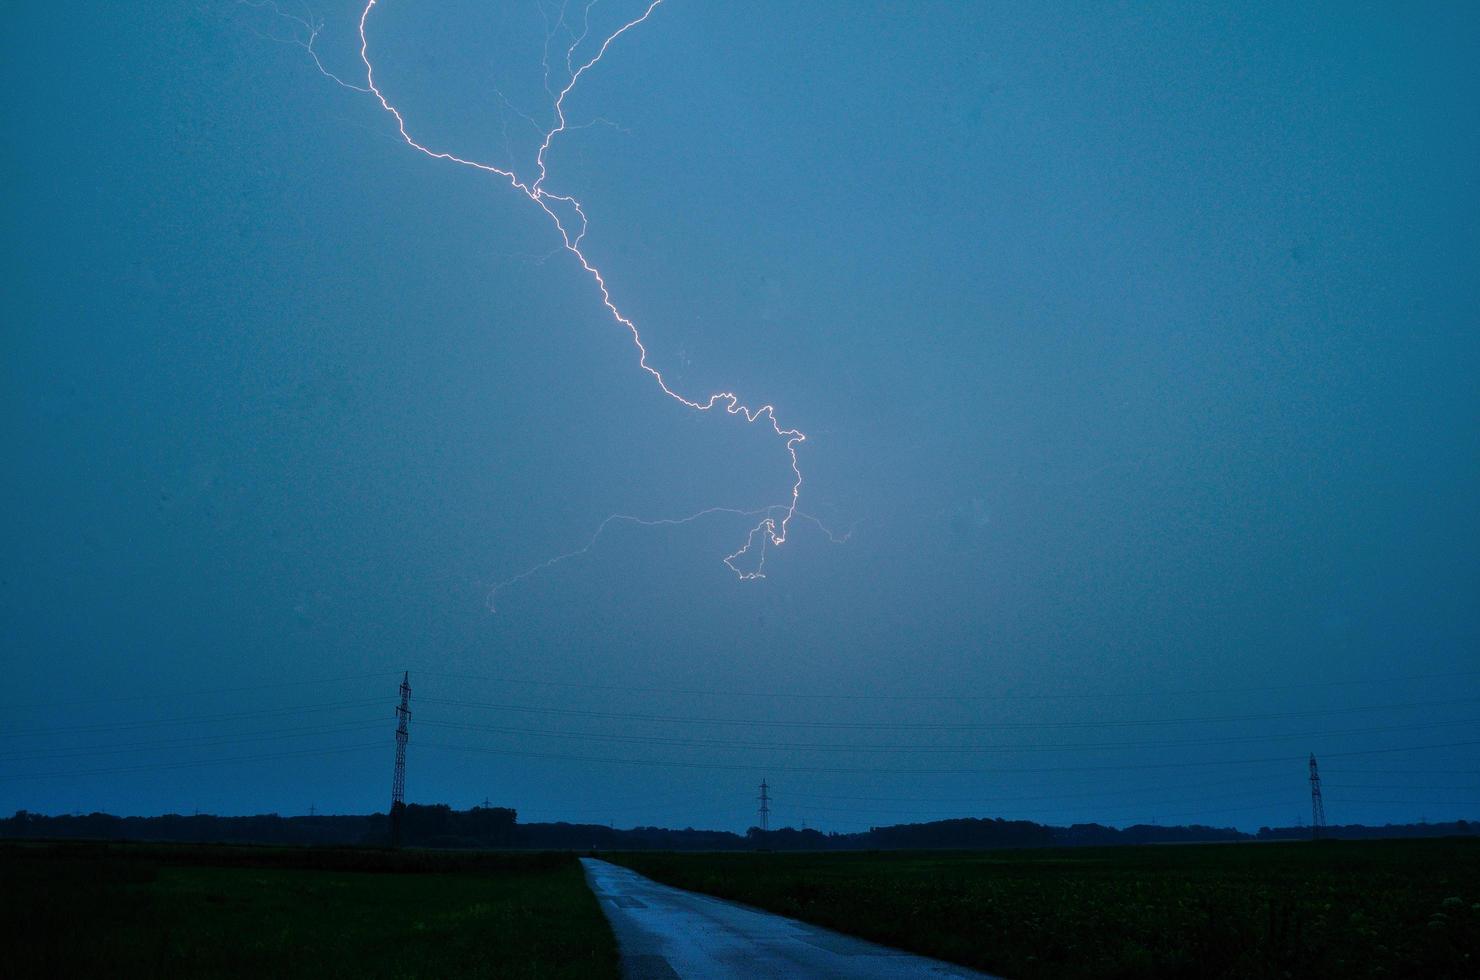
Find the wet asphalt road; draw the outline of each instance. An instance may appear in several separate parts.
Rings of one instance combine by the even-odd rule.
[[[632,980],[710,980],[766,978],[873,978],[895,980],[910,978],[982,978],[987,976],[965,968],[894,950],[807,924],[719,899],[662,885],[625,868],[594,859],[582,859],[588,881],[615,932],[620,948],[624,975]]]

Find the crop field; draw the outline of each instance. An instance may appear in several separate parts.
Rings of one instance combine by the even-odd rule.
[[[1307,977],[1472,978],[1480,975],[1480,839],[1165,846],[990,852],[859,852],[788,854],[617,854],[604,856],[662,882],[728,898],[891,945],[1014,978],[1302,978]]]
[[[615,942],[573,856],[557,854],[455,854],[438,852],[174,845],[0,844],[0,918],[7,977],[463,977],[616,978]]]

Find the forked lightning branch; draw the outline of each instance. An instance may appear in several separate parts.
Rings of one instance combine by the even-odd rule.
[[[554,140],[568,129],[566,100],[589,71],[596,67],[620,38],[647,22],[664,0],[650,0],[642,12],[597,42],[588,36],[593,0],[584,7],[580,34],[566,26],[567,45],[563,57],[566,81],[558,90],[552,89],[551,125],[543,131],[532,176],[439,149],[424,142],[384,87],[388,84],[376,73],[370,37],[376,7],[389,0],[368,0],[358,19],[359,52],[364,71],[364,85],[351,84],[326,68],[315,47],[322,26],[283,12],[272,0],[240,0],[245,5],[268,10],[307,33],[307,40],[295,35],[291,40],[307,50],[320,73],[347,89],[371,95],[393,119],[404,144],[430,158],[476,170],[505,181],[548,215],[564,248],[589,275],[612,322],[628,332],[638,355],[637,365],[653,379],[662,393],[691,410],[704,412],[719,408],[750,423],[765,420],[786,451],[793,478],[787,502],[751,511],[714,506],[684,518],[649,521],[621,514],[607,518],[584,547],[541,563],[492,587],[490,607],[501,589],[566,559],[588,552],[608,525],[619,521],[651,526],[682,524],[716,513],[743,514],[757,518],[740,547],[722,559],[741,581],[763,578],[767,549],[784,544],[798,507],[803,479],[798,458],[798,446],[807,438],[800,430],[782,426],[771,403],[752,408],[732,391],[720,391],[701,397],[690,397],[675,390],[649,361],[649,352],[634,321],[619,310],[605,276],[581,248],[589,225],[584,204],[573,196],[549,190],[548,155]],[[558,31],[549,31],[541,64],[547,79],[551,70],[550,44]],[[558,24],[565,27],[567,13],[562,9]],[[593,54],[577,56],[583,48]]]

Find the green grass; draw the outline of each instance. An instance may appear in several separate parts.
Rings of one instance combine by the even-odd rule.
[[[974,853],[908,852],[781,854],[616,854],[609,858],[668,884],[725,897],[877,941],[1013,978],[1293,978],[1316,977],[1453,978],[1480,976],[1480,839],[1131,847]]]
[[[615,942],[573,856],[550,854],[456,854],[435,852],[151,845],[0,844],[0,926],[6,977],[480,977],[601,978],[618,976]]]

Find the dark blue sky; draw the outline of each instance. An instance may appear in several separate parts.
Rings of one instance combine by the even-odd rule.
[[[672,384],[691,395],[733,389],[805,431],[803,510],[851,538],[839,545],[801,521],[760,582],[738,583],[722,563],[749,525],[723,513],[678,527],[611,526],[592,550],[486,598],[493,585],[583,544],[610,513],[659,518],[785,502],[786,454],[761,428],[689,412],[658,391],[541,211],[506,183],[416,154],[375,100],[321,77],[290,20],[226,0],[181,4],[30,5],[11,13],[0,70],[5,99],[0,628],[7,688],[0,810],[370,811],[388,803],[395,680],[410,666],[414,691],[408,798],[467,806],[487,796],[532,818],[744,828],[761,777],[774,785],[776,822],[840,829],[962,813],[1113,822],[1291,823],[1306,810],[1305,754],[1321,756],[1333,822],[1480,816],[1480,411],[1480,13],[1468,5],[1290,5],[726,4],[668,0],[582,80],[550,156],[551,188],[582,199],[593,224],[585,245]],[[539,5],[381,0],[369,29],[378,82],[428,145],[529,172],[550,108],[540,74]],[[325,67],[360,84],[354,3],[314,8]],[[598,34],[642,10],[611,0],[595,8]]]

